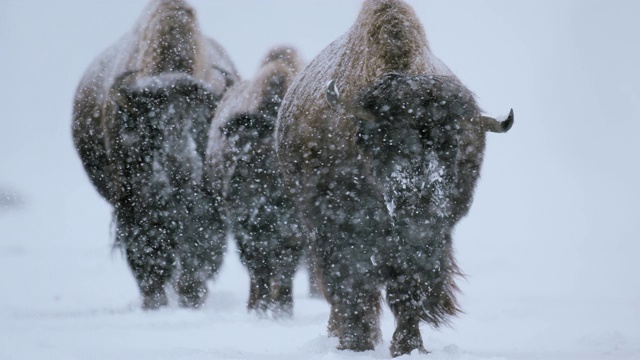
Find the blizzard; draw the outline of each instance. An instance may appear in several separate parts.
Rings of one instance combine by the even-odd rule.
[[[458,298],[464,312],[443,329],[420,328],[429,355],[413,353],[399,359],[546,359],[640,360],[640,238],[638,234],[640,99],[640,50],[637,46],[639,2],[566,0],[547,2],[494,0],[410,1],[424,26],[432,49],[475,94],[484,112],[494,116],[513,106],[516,116],[515,127],[506,135],[488,135],[483,171],[469,215],[458,226],[454,237],[457,260],[466,277],[458,282],[462,292]],[[302,266],[294,281],[294,316],[290,319],[273,319],[246,312],[250,280],[230,240],[221,273],[210,284],[208,301],[197,311],[179,308],[175,294],[170,294],[170,307],[157,311],[143,311],[137,287],[121,251],[114,249],[110,207],[90,184],[71,140],[71,108],[74,91],[84,70],[96,56],[130,29],[147,1],[5,0],[0,2],[0,232],[0,359],[109,359],[352,360],[387,359],[395,320],[386,306],[382,312],[382,342],[372,351],[358,353],[336,350],[337,339],[327,337],[328,304],[323,300],[309,296],[307,274]],[[276,44],[296,45],[307,62],[352,25],[360,6],[360,1],[320,0],[220,1],[193,0],[203,32],[223,44],[245,80],[253,76],[265,51]]]

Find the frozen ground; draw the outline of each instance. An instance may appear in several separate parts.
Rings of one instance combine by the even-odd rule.
[[[517,123],[508,135],[490,135],[483,174],[470,215],[457,229],[455,242],[461,267],[469,275],[461,284],[461,303],[466,313],[454,321],[452,328],[439,331],[423,328],[423,338],[433,354],[406,356],[417,359],[640,359],[640,237],[637,232],[640,174],[638,167],[640,123],[640,51],[637,46],[639,3],[630,1],[420,1],[412,1],[424,25],[435,53],[478,95],[479,102],[488,113],[499,116],[514,107]],[[0,359],[252,359],[386,359],[394,321],[386,309],[383,318],[383,344],[368,353],[338,352],[324,330],[329,310],[323,301],[307,298],[303,273],[296,280],[294,320],[276,322],[247,314],[243,308],[248,294],[248,277],[232,251],[202,311],[186,311],[175,306],[158,312],[141,312],[136,286],[119,252],[111,250],[110,209],[91,186],[74,151],[70,135],[70,112],[74,89],[88,63],[130,27],[146,2],[101,0],[0,0],[0,302]],[[225,45],[244,77],[251,77],[267,47],[283,42],[294,44],[308,60],[349,27],[356,15],[360,2],[340,0],[218,1],[194,1],[204,30]]]

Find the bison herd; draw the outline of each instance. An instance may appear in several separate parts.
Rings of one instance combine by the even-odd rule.
[[[338,337],[340,349],[363,351],[372,349],[380,339],[379,319],[383,292],[397,324],[391,343],[392,356],[425,351],[419,328],[421,320],[437,328],[458,312],[456,277],[461,273],[455,262],[452,234],[456,223],[468,213],[482,164],[487,132],[507,132],[513,123],[513,112],[503,122],[482,114],[472,94],[430,50],[422,25],[412,8],[402,0],[365,0],[355,24],[305,66],[293,47],[281,46],[269,50],[252,80],[241,80],[231,59],[217,42],[201,33],[194,9],[182,0],[153,0],[133,29],[91,63],[76,91],[73,112],[73,140],[85,169],[96,190],[113,206],[116,244],[122,247],[142,295],[142,308],[154,309],[167,305],[166,286],[174,287],[181,306],[198,308],[207,299],[207,281],[215,276],[221,266],[228,234],[235,240],[240,258],[250,275],[249,310],[281,316],[293,315],[292,279],[303,258],[310,265],[313,280],[330,305],[329,335]]]

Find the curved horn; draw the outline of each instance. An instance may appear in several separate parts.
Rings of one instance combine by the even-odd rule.
[[[233,78],[229,72],[222,68],[216,65],[212,65],[212,68],[218,71],[222,74],[225,79],[225,90],[228,90],[235,82]]]
[[[340,93],[334,78],[327,83],[327,89],[325,93],[325,97],[328,104],[331,108],[343,113],[347,113],[352,115],[358,118],[369,121],[374,121],[375,117],[371,113],[366,111],[360,106],[355,103],[345,101],[340,97]]]
[[[341,106],[339,97],[340,95],[339,91],[336,84],[335,79],[333,79],[329,81],[327,85],[327,89],[325,94],[326,100],[330,107],[333,109],[339,108]]]
[[[121,90],[123,87],[128,85],[132,83],[132,80],[130,79],[131,75],[133,75],[141,71],[142,70],[130,70],[121,74],[115,79],[113,84],[112,87],[113,90]]]
[[[112,97],[117,104],[122,108],[130,112],[134,110],[131,106],[130,98],[131,86],[133,83],[132,75],[140,72],[140,70],[130,70],[121,74],[115,79],[113,84],[111,90]]]
[[[509,115],[505,120],[501,121],[491,117],[485,116],[480,117],[481,122],[481,126],[487,131],[497,133],[505,133],[510,130],[514,122],[514,116],[513,109],[511,109]]]

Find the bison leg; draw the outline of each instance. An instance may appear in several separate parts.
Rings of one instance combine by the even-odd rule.
[[[293,316],[293,298],[292,294],[293,282],[293,276],[288,274],[278,276],[271,282],[271,297],[273,301],[273,313],[276,318],[285,318]]]
[[[379,323],[380,307],[380,294],[378,281],[375,275],[371,271],[371,261],[365,256],[365,261],[349,250],[343,248],[333,252],[330,248],[321,252],[317,265],[320,271],[318,273],[323,292],[331,307],[331,311],[328,326],[328,332],[330,336],[337,336],[339,341],[338,349],[342,350],[363,351],[372,350],[381,338]]]
[[[415,301],[414,297],[407,294],[412,286],[402,283],[402,279],[395,279],[399,281],[387,286],[387,301],[395,317],[397,325],[391,343],[391,356],[396,357],[406,354],[410,354],[413,350],[417,350],[422,353],[426,353],[423,343],[419,328],[419,323],[421,319],[418,307],[419,301]]]
[[[248,304],[248,309],[251,311],[255,311],[262,315],[268,310],[270,299],[270,282],[269,271],[253,271],[250,275],[250,294]]]
[[[214,217],[213,212],[206,212],[206,206],[194,206],[192,218],[188,220],[182,220],[183,226],[176,231],[174,236],[178,241],[180,250],[181,272],[175,287],[180,297],[180,305],[184,307],[197,308],[204,304],[208,293],[206,280],[216,274],[220,266],[225,248],[225,232],[222,228],[221,221]],[[204,216],[209,216],[217,221],[209,221]]]
[[[341,272],[340,279],[331,279],[331,275],[327,279],[326,288],[329,294],[329,301],[331,305],[331,313],[328,326],[329,335],[334,335],[338,337],[339,341],[338,349],[343,350],[362,351],[373,350],[376,343],[380,342],[381,336],[379,325],[380,303],[380,292],[367,278],[356,276],[343,277]]]
[[[194,308],[198,308],[204,304],[206,297],[208,291],[206,285],[203,281],[197,280],[193,278],[187,278],[181,277],[178,284],[177,291],[180,297],[179,303],[181,307]]]
[[[381,338],[379,323],[380,307],[380,279],[377,266],[372,259],[375,251],[374,244],[378,238],[387,239],[389,232],[388,212],[381,206],[369,206],[376,203],[376,199],[367,195],[375,193],[368,188],[370,184],[357,182],[352,179],[360,179],[359,174],[348,169],[341,169],[346,173],[336,178],[336,182],[344,185],[346,191],[338,193],[325,189],[326,193],[314,199],[314,206],[310,218],[323,219],[317,228],[317,233],[311,247],[325,295],[330,303],[332,312],[328,328],[329,332],[337,335],[339,340],[338,349],[361,351],[373,350]]]
[[[419,318],[410,316],[406,317],[400,317],[396,316],[397,326],[392,338],[390,350],[393,357],[409,354],[414,350],[417,350],[421,353],[427,353],[424,347],[419,328]]]
[[[156,309],[167,305],[167,299],[164,286],[170,278],[173,268],[173,261],[169,247],[169,244],[140,229],[136,229],[136,231],[126,232],[128,235],[134,235],[125,241],[127,260],[129,265],[136,279],[143,298],[142,309]],[[119,234],[123,229],[119,229]]]
[[[309,289],[309,296],[313,298],[321,298],[322,296],[321,286],[318,280],[316,273],[315,265],[308,252],[305,257],[305,262],[308,275]]]
[[[196,269],[187,267],[182,269],[182,271],[176,285],[176,290],[180,297],[180,306],[192,308],[197,308],[201,306],[206,299],[207,291],[206,281],[201,277]]]
[[[352,289],[353,292],[339,301],[335,308],[340,329],[338,334],[339,340],[339,349],[344,350],[362,351],[373,350],[375,345],[381,338],[379,326],[380,301],[378,293],[365,289]]]
[[[224,234],[215,239],[213,234],[209,234],[211,243],[200,244],[186,253],[183,248],[181,256],[183,258],[182,267],[182,271],[176,285],[176,290],[180,297],[180,305],[184,307],[197,308],[203,305],[206,299],[208,292],[206,280],[213,278],[217,273],[221,265],[226,245],[224,242]]]
[[[244,223],[235,225],[235,237],[241,261],[247,267],[250,278],[250,293],[247,307],[249,311],[255,311],[262,315],[268,310],[270,300],[270,286],[273,269],[269,266],[270,256],[266,242],[260,242],[257,236],[258,231],[251,231],[251,225]]]
[[[199,194],[200,197],[196,203],[190,217],[194,222],[192,228],[192,237],[199,240],[195,248],[190,250],[187,255],[193,256],[195,254],[201,265],[200,271],[206,279],[213,279],[217,274],[221,266],[227,246],[227,229],[221,214],[218,204],[212,204],[206,195]]]
[[[459,311],[455,296],[457,289],[454,279],[460,272],[453,257],[450,231],[446,228],[441,233],[433,237],[430,243],[419,251],[412,250],[408,248],[401,251],[404,257],[394,259],[395,266],[390,266],[386,274],[387,280],[387,301],[397,320],[397,326],[391,345],[391,352],[395,356],[409,353],[414,350],[425,352],[418,325],[421,320],[436,328],[443,324],[447,324],[450,317],[456,315]]]
[[[271,260],[273,268],[276,270],[271,283],[271,297],[273,301],[273,312],[275,317],[291,317],[293,314],[293,278],[296,272],[302,253],[302,248],[298,243],[298,237],[287,238],[286,236],[282,236],[283,240],[279,249],[275,252],[274,256]]]

